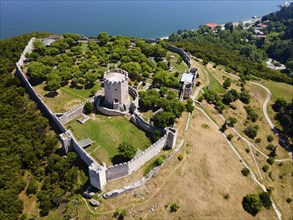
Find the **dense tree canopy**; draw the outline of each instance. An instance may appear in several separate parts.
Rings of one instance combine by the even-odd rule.
[[[38,194],[38,201],[40,205],[41,214],[45,215],[51,209],[57,206],[69,197],[68,190],[75,190],[77,183],[77,168],[73,166],[73,161],[60,156],[54,153],[56,149],[57,138],[54,132],[50,129],[48,120],[42,116],[35,103],[31,101],[17,78],[12,76],[11,72],[20,55],[30,38],[34,36],[41,37],[47,36],[47,33],[33,33],[23,35],[0,41],[1,49],[1,61],[0,68],[1,72],[0,85],[0,98],[1,102],[0,109],[0,150],[0,219],[17,219],[22,212],[23,206],[23,202],[18,198],[18,194],[28,185],[26,194]],[[46,165],[51,159],[51,157],[56,158],[55,165],[59,164],[59,167],[52,168]],[[25,170],[33,176],[28,184],[23,178]],[[35,186],[44,181],[44,184],[39,191]],[[49,188],[45,188],[46,183],[51,183]]]

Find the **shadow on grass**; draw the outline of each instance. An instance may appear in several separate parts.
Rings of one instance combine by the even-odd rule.
[[[94,87],[95,84],[93,83],[89,83],[85,84],[84,88],[86,89],[90,89]]]
[[[49,93],[45,94],[45,97],[52,98],[56,97],[58,94],[58,92],[54,91],[56,92],[47,92]]]
[[[123,157],[125,156],[120,155],[116,155],[112,157],[111,160],[111,161],[113,165],[129,161],[128,158]]]

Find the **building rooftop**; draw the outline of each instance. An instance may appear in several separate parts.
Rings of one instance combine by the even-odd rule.
[[[108,72],[106,76],[105,74],[105,78],[109,81],[113,81],[113,82],[117,81],[121,81],[126,79],[126,76],[124,74],[116,72],[109,72],[109,74]]]
[[[85,138],[87,139],[84,139],[78,142],[79,145],[83,148],[84,148],[93,144],[93,141],[89,138]]]
[[[183,73],[182,77],[181,78],[181,82],[183,82],[192,83],[195,75],[191,73]]]

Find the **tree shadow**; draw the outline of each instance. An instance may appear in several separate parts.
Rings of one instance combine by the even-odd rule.
[[[58,94],[58,92],[56,91],[52,92],[47,92],[49,93],[45,94],[45,97],[52,98],[56,97]]]
[[[32,86],[36,86],[42,84],[42,82],[45,80],[41,79],[36,79],[30,78],[29,81]]]
[[[88,83],[86,84],[85,84],[84,88],[86,89],[90,89],[94,87],[94,83]]]
[[[61,87],[67,86],[69,83],[68,81],[65,81],[61,82]]]
[[[111,161],[113,165],[125,162],[129,161],[128,160],[128,159],[121,155],[116,155],[112,157],[111,160]]]

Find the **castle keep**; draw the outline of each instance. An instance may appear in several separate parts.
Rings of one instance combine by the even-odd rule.
[[[117,110],[121,108],[126,110],[126,106],[129,102],[128,85],[128,74],[126,71],[122,70],[108,70],[104,75],[104,82],[105,98],[104,105]]]

